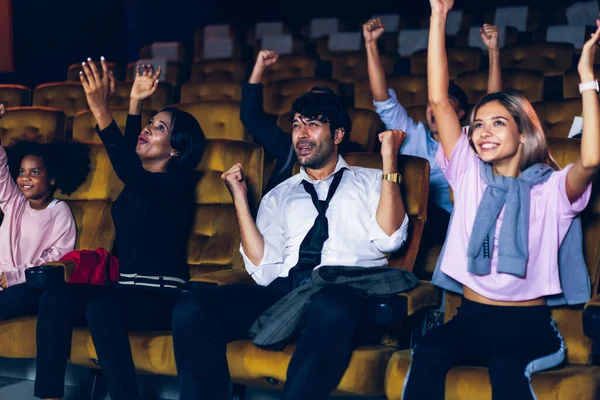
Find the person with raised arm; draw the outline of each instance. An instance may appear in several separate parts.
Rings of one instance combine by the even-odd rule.
[[[597,95],[598,82],[594,80],[593,60],[600,36],[600,19],[593,35],[584,45],[578,68],[581,80],[584,121],[580,159],[560,170],[550,155],[541,124],[530,103],[520,95],[500,92],[487,95],[473,109],[468,135],[464,135],[447,89],[449,81],[445,42],[446,17],[453,5],[453,0],[430,0],[432,9],[428,53],[428,87],[430,104],[439,128],[440,148],[436,158],[454,192],[454,211],[448,235],[433,278],[433,284],[462,295],[462,303],[453,319],[429,332],[416,344],[404,389],[404,400],[444,400],[446,373],[455,366],[477,363],[488,366],[493,399],[535,400],[531,382],[532,374],[561,365],[565,357],[566,346],[551,315],[550,306],[585,303],[590,297],[590,282],[583,256],[581,222],[578,215],[587,205],[591,195],[591,182],[600,165],[600,108]]]
[[[103,57],[100,70],[90,58],[84,64],[80,77],[90,109],[97,121],[96,130],[104,145],[116,174],[126,186],[113,204],[111,212],[114,221],[120,268],[119,280],[100,286],[85,284],[70,284],[60,288],[46,290],[40,300],[37,328],[37,362],[34,395],[39,398],[58,399],[64,396],[64,382],[67,362],[71,347],[71,333],[74,326],[89,326],[91,334],[112,400],[139,400],[137,380],[128,335],[130,331],[165,331],[171,328],[171,314],[182,287],[190,279],[187,261],[187,245],[194,218],[195,170],[202,157],[207,142],[199,123],[192,115],[171,107],[164,109],[143,125],[141,118],[142,103],[155,93],[160,75],[160,67],[155,73],[152,66],[139,67],[131,92],[129,111],[124,136],[113,119],[109,106],[109,99],[114,90],[114,78]]]
[[[426,121],[414,121],[397,99],[395,91],[388,87],[385,72],[381,61],[377,43],[385,30],[385,26],[380,18],[370,20],[363,25],[363,33],[367,55],[369,79],[375,107],[387,129],[400,129],[406,132],[407,137],[400,151],[401,154],[416,156],[427,159],[431,165],[430,180],[430,197],[428,209],[428,217],[421,247],[421,253],[425,252],[432,246],[442,244],[445,238],[453,206],[450,197],[449,185],[442,171],[436,163],[435,158],[439,145],[438,125],[432,111],[431,104],[426,106]],[[490,65],[488,81],[488,93],[498,92],[502,90],[498,35],[498,30],[496,26],[485,24],[480,31],[482,40],[489,51]],[[468,101],[467,96],[459,86],[452,81],[449,86],[448,95],[452,105],[459,119],[463,118],[468,107]]]

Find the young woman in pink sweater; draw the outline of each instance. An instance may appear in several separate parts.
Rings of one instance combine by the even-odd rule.
[[[72,165],[70,157],[68,166],[60,161],[66,158],[60,156],[63,144],[45,144],[29,141],[21,141],[6,149],[0,144],[0,208],[4,215],[0,228],[0,321],[37,313],[40,291],[28,288],[25,282],[25,269],[60,259],[66,253],[73,250],[76,242],[76,225],[70,209],[66,203],[53,199],[53,192],[59,188],[66,193],[72,192],[84,181],[89,169],[89,154],[82,158],[76,157],[81,165]],[[6,109],[0,104],[0,119],[4,116]]]

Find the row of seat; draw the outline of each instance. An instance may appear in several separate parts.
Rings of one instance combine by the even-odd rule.
[[[231,253],[238,253],[236,246],[229,246],[230,240],[239,246],[236,221],[232,213],[231,199],[219,177],[221,171],[235,161],[240,161],[247,165],[248,179],[254,200],[260,198],[260,176],[262,149],[253,144],[211,140],[204,159],[199,169],[201,173],[197,200],[199,211],[193,238],[190,242],[198,251],[190,251],[190,269],[194,280],[224,284],[252,282],[242,265],[223,262],[197,263],[218,252],[225,258]],[[600,389],[600,367],[591,366],[591,342],[583,333],[580,307],[563,307],[554,310],[553,315],[567,345],[567,365],[563,368],[534,375],[533,385],[539,399],[572,399],[593,400]],[[393,346],[383,344],[378,346],[362,347],[355,350],[347,370],[335,394],[373,396],[386,396],[390,399],[400,399],[404,380],[410,363],[410,351],[399,351]],[[110,249],[114,234],[113,225],[99,223],[100,214],[86,220],[86,206],[93,197],[110,204],[119,186],[100,147],[94,147],[92,172],[85,185],[70,197],[59,195],[73,207],[79,233],[78,248],[85,246],[93,248],[101,244]],[[294,349],[292,344],[281,352],[261,350],[247,341],[237,341],[228,345],[227,354],[232,381],[247,385],[281,390],[285,382],[287,367]],[[419,276],[422,272],[413,267],[426,218],[429,177],[429,164],[423,159],[405,156],[400,159],[400,170],[405,178],[402,193],[413,228],[407,245],[391,258],[391,265],[412,270]],[[142,372],[176,376],[172,337],[167,332],[130,334],[133,358],[137,369]],[[15,358],[35,358],[35,317],[0,322],[0,356]],[[451,370],[447,380],[448,393],[458,399],[480,399],[492,397],[486,368],[462,367]],[[597,291],[600,253],[600,197],[595,189],[592,200],[583,215],[585,255],[593,287]],[[70,363],[98,369],[98,359],[89,330],[77,327],[73,332]],[[439,293],[430,283],[423,282],[412,296],[403,295],[407,315],[416,316],[439,303]],[[555,158],[564,166],[579,156],[580,141],[550,138],[549,142]],[[347,154],[346,159],[352,165],[381,168],[381,158],[377,153]],[[449,295],[446,302],[446,319],[452,318],[458,304],[458,298]],[[64,266],[67,274],[72,270],[72,264],[56,263]],[[218,233],[224,231],[233,232],[234,238]],[[211,241],[210,246],[195,246],[197,240],[205,244]]]

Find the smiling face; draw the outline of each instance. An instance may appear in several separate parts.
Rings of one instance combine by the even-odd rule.
[[[158,113],[150,120],[148,124],[139,135],[136,147],[136,152],[144,164],[150,161],[159,161],[161,160],[168,161],[172,155],[173,149],[171,145],[171,139],[172,117],[171,113],[162,111]]]
[[[525,137],[520,131],[516,122],[505,107],[497,101],[492,101],[480,107],[477,111],[472,126],[472,142],[478,155],[483,161],[494,164],[501,162],[520,162],[522,149]]]
[[[337,129],[332,139],[330,124],[322,122],[318,119],[308,119],[296,112],[292,124],[292,140],[299,164],[310,169],[320,169],[330,162],[337,162],[337,147],[342,141],[344,134],[342,129]]]
[[[29,155],[23,158],[16,181],[19,188],[23,194],[29,201],[43,204],[47,202],[51,196],[54,183],[54,179],[50,178],[46,167],[42,158],[41,157]]]

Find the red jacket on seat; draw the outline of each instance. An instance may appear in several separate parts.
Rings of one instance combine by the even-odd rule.
[[[75,270],[67,282],[71,283],[84,283],[98,285],[102,285],[107,281],[118,281],[119,277],[119,263],[118,258],[110,254],[103,247],[95,250],[78,250],[69,252],[59,260],[72,261],[76,265]]]

